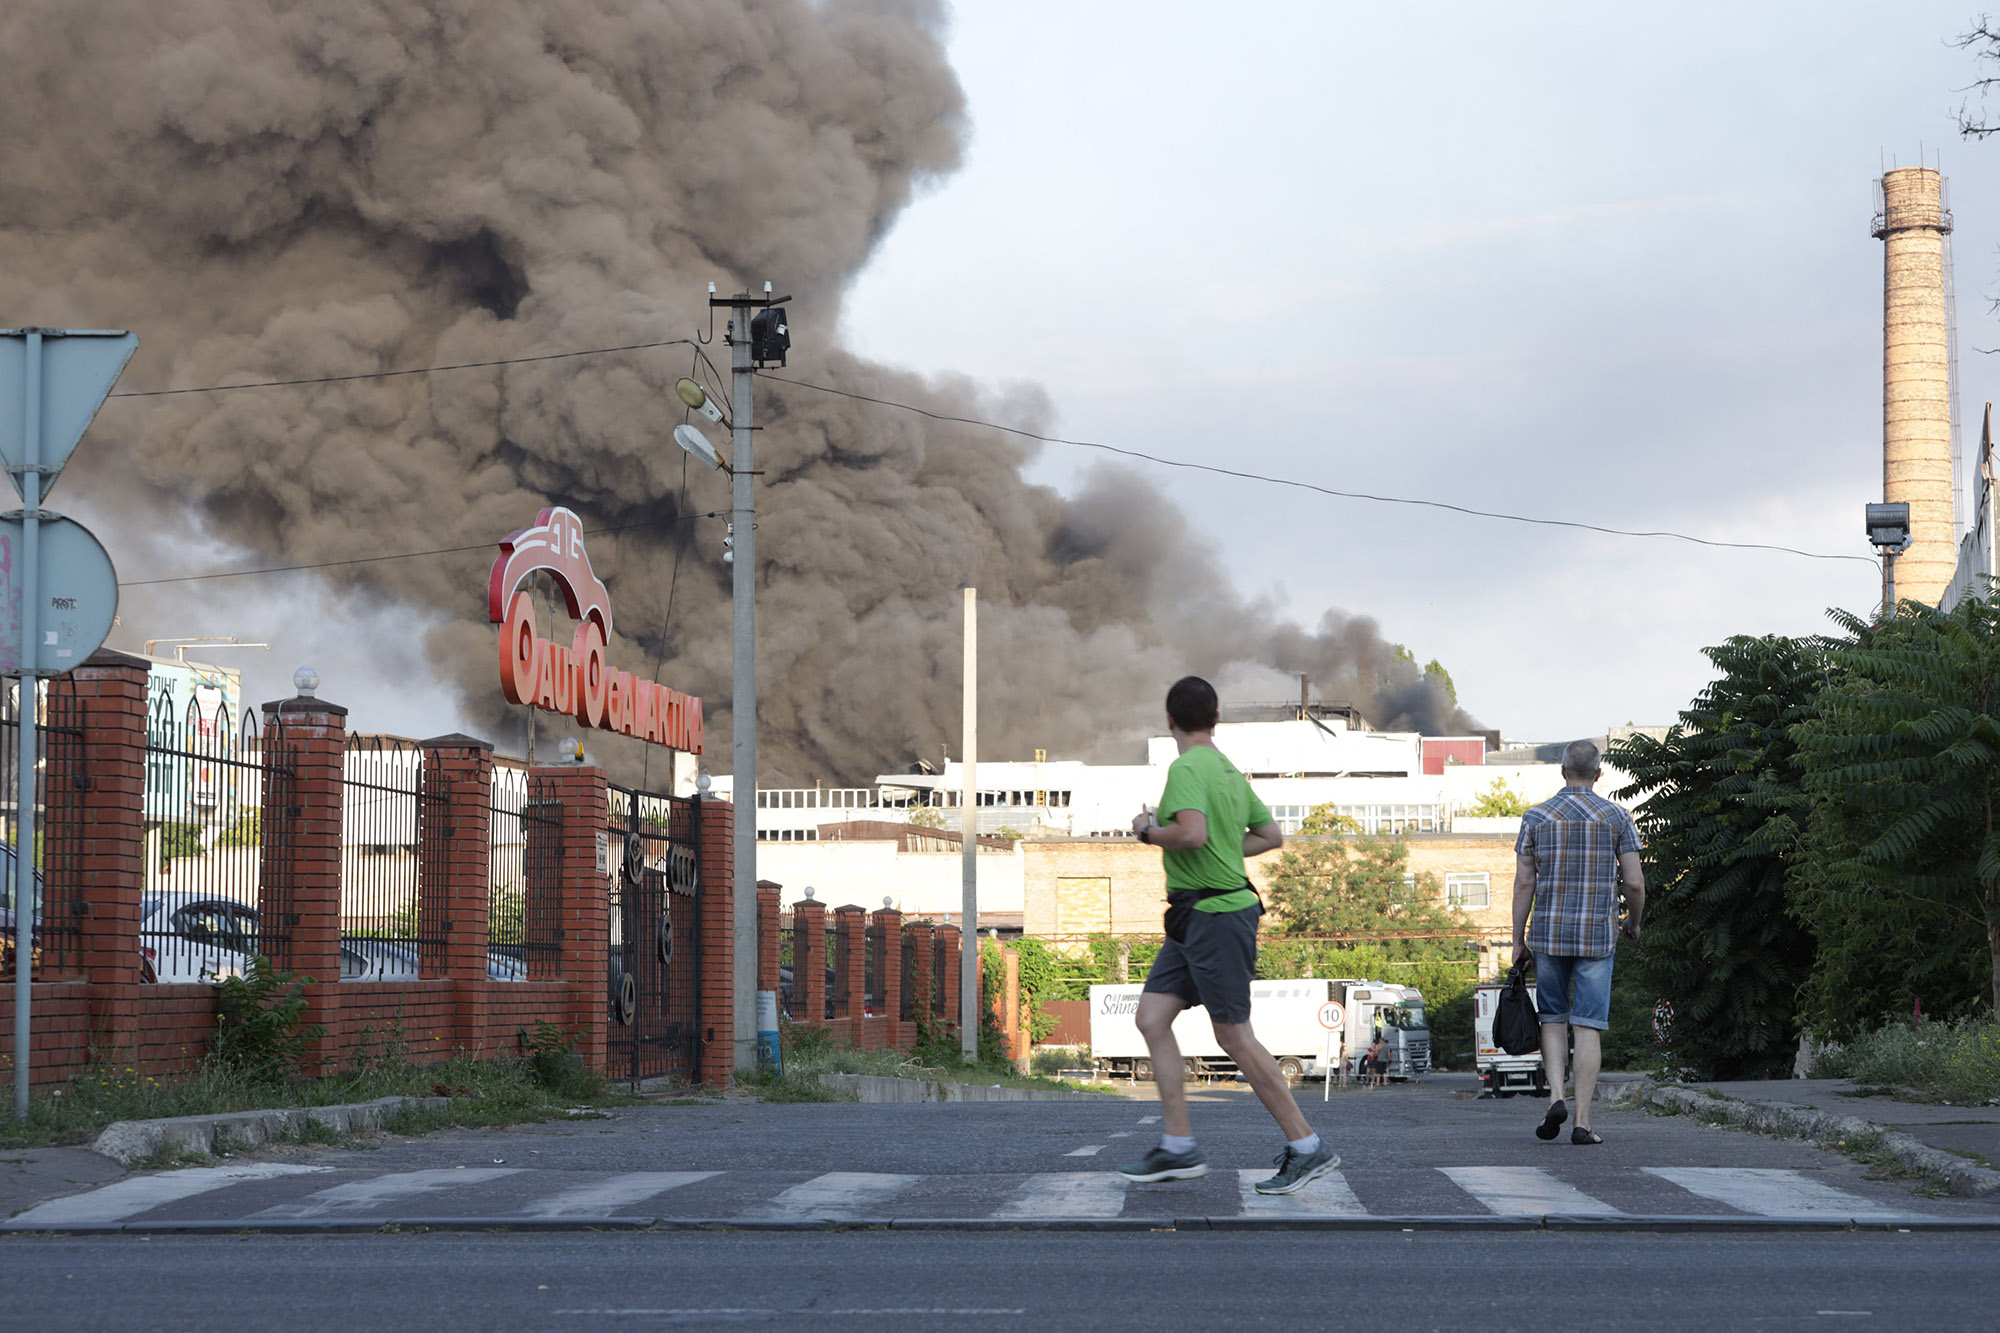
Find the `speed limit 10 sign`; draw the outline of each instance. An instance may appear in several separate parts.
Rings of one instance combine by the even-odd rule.
[[[1336,1030],[1341,1028],[1344,1022],[1344,1008],[1337,1002],[1328,1001],[1318,1009],[1318,1021],[1325,1029]]]

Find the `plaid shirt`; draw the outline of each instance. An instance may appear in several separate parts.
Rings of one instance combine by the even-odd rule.
[[[1619,854],[1639,851],[1642,845],[1634,822],[1625,810],[1584,786],[1567,786],[1555,796],[1529,810],[1523,819],[1516,852],[1533,856],[1536,868],[1536,887],[1526,942],[1531,951],[1559,956],[1594,958],[1611,954],[1615,949],[1619,903]]]

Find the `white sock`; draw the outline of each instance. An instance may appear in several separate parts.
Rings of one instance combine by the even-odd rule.
[[[1318,1150],[1321,1145],[1321,1138],[1316,1132],[1302,1139],[1289,1141],[1289,1145],[1293,1150],[1301,1155],[1310,1155]]]
[[[1177,1155],[1182,1155],[1193,1151],[1196,1145],[1196,1139],[1191,1136],[1176,1136],[1163,1133],[1161,1137],[1161,1147],[1163,1151]]]

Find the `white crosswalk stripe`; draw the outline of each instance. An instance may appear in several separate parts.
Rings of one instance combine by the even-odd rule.
[[[1271,1177],[1270,1167],[1239,1170],[1240,1214],[1248,1216],[1278,1216],[1355,1217],[1366,1216],[1367,1212],[1342,1174],[1335,1170],[1288,1195],[1267,1195],[1256,1193],[1255,1182]]]
[[[875,1206],[908,1189],[922,1177],[913,1175],[852,1172],[831,1172],[786,1189],[768,1204],[741,1215],[764,1217],[815,1217],[868,1215]]]
[[[1031,1174],[981,1173],[930,1175],[831,1171],[800,1182],[796,1174],[759,1171],[653,1171],[612,1174],[512,1167],[415,1170],[362,1177],[347,1167],[330,1187],[314,1175],[341,1168],[265,1163],[193,1169],[136,1176],[30,1209],[7,1222],[21,1228],[180,1221],[240,1222],[455,1217],[559,1219],[616,1216],[759,1220],[985,1218],[997,1220],[1104,1219],[1133,1217],[1343,1218],[1482,1215],[1438,1200],[1440,1187],[1428,1168],[1360,1171],[1331,1173],[1292,1195],[1260,1196],[1253,1187],[1269,1168],[1236,1169],[1217,1181],[1180,1182],[1134,1190],[1112,1171],[1087,1168]],[[1800,1170],[1662,1167],[1591,1170],[1583,1179],[1604,1198],[1585,1192],[1553,1170],[1521,1166],[1459,1166],[1434,1168],[1489,1215],[1685,1216],[1882,1219],[1951,1214],[1951,1209],[1896,1197],[1872,1198]]]
[[[549,1218],[616,1215],[617,1210],[678,1188],[712,1178],[718,1173],[707,1171],[682,1171],[678,1172],[633,1172],[578,1186],[533,1201],[524,1209],[529,1216]]]
[[[152,1209],[246,1181],[327,1171],[330,1167],[280,1164],[246,1164],[225,1167],[197,1168],[128,1178],[86,1193],[44,1203],[8,1219],[15,1224],[73,1225],[121,1221]]]
[[[482,1168],[474,1169],[436,1169],[398,1173],[352,1182],[319,1191],[297,1202],[267,1208],[250,1216],[259,1219],[300,1219],[342,1214],[361,1214],[378,1207],[417,1196],[461,1188],[497,1178],[519,1174],[522,1168]]]
[[[1122,1213],[1125,1200],[1125,1180],[1109,1172],[1036,1173],[1020,1185],[991,1215],[996,1218],[1008,1219],[1117,1217]]]
[[[1539,1167],[1442,1167],[1437,1169],[1496,1215],[1537,1215],[1554,1213],[1580,1215],[1614,1215],[1620,1211],[1559,1180]]]
[[[1646,1172],[1698,1195],[1754,1215],[1778,1217],[1882,1217],[1907,1215],[1911,1209],[1894,1209],[1818,1181],[1799,1171],[1778,1169],[1646,1167]]]

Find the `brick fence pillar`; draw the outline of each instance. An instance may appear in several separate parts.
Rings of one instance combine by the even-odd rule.
[[[420,924],[420,972],[423,979],[447,979],[454,985],[453,1045],[479,1055],[486,1041],[487,967],[490,895],[492,745],[460,733],[422,740],[421,797],[417,803],[418,917]]]
[[[853,1022],[854,1044],[859,1045],[859,1026],[865,1014],[866,912],[857,905],[845,905],[834,909],[835,1016]]]
[[[879,986],[877,1013],[886,1020],[887,1044],[893,1047],[902,1045],[902,1004],[903,982],[902,913],[885,907],[871,914],[878,933],[882,952],[878,970]]]
[[[58,897],[74,886],[76,902],[44,904],[44,922],[75,925],[74,965],[90,984],[91,1040],[111,1059],[129,1059],[138,1035],[143,959],[138,935],[144,874],[144,766],[146,757],[148,668],[143,659],[101,650],[67,676],[51,683],[51,722],[58,727],[73,722],[82,727],[81,740],[51,735],[45,765],[44,892]]]
[[[342,1048],[340,1028],[340,934],[346,709],[317,698],[303,696],[264,704],[266,770],[259,893],[260,949],[280,969],[307,975],[308,1022],[325,1029],[307,1053],[307,1073],[332,1073]]]
[[[700,1082],[727,1088],[734,1073],[734,862],[733,849],[734,807],[725,801],[703,800],[700,805],[699,878],[698,896],[701,940],[699,985],[701,1000],[697,1072]]]
[[[910,939],[912,964],[910,974],[901,981],[912,1001],[912,1010],[921,1038],[926,1029],[935,1030],[935,927],[931,922],[918,921],[904,927]]]
[[[956,1033],[960,1026],[960,980],[962,964],[961,932],[956,926],[942,926],[937,929],[935,942],[938,961],[937,973],[940,979],[940,991],[938,999],[938,1013],[947,1032]]]
[[[606,771],[591,765],[538,766],[529,770],[527,782],[544,815],[560,823],[558,940],[560,975],[569,988],[568,1025],[588,1068],[604,1071],[607,1059],[609,926],[609,877],[598,869],[597,838],[606,831],[608,805]]]
[[[780,991],[780,933],[781,915],[780,900],[781,884],[759,880],[757,887],[758,990]]]
[[[794,905],[794,1021],[822,1028],[826,1021],[826,909],[823,903],[808,899]]]

